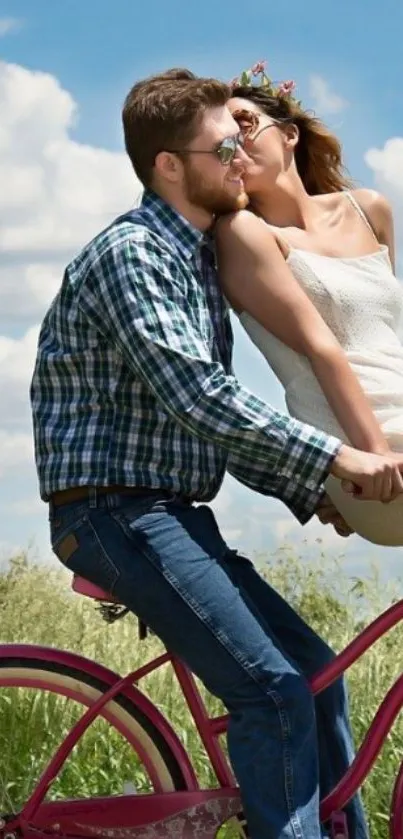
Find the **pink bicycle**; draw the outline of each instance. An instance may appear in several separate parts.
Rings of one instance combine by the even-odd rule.
[[[14,791],[18,806],[10,806],[13,798],[12,784],[2,783],[0,790],[0,839],[93,839],[98,836],[113,839],[155,839],[169,837],[177,839],[212,839],[224,823],[232,819],[240,833],[247,836],[247,826],[243,817],[239,793],[218,736],[226,732],[227,716],[209,717],[193,675],[176,657],[166,652],[123,678],[99,664],[72,653],[31,645],[0,645],[0,688],[6,689],[7,701],[11,701],[9,689],[44,691],[78,703],[82,712],[54,753],[31,792],[21,801],[21,790]],[[134,758],[134,775],[139,781],[128,794],[92,796],[83,799],[49,800],[48,793],[73,749],[97,717],[102,717],[111,728],[120,733]],[[201,789],[189,756],[170,723],[137,687],[142,677],[169,663],[173,668],[217,779],[216,789]],[[366,778],[403,703],[403,674],[388,692],[373,721],[350,769],[336,787],[321,803],[321,816],[324,821],[330,820],[332,839],[348,839],[347,827],[342,809]],[[379,638],[403,618],[403,600],[387,610],[361,633],[333,662],[314,677],[311,684],[314,693],[320,692],[336,679]],[[403,763],[395,781],[390,820],[390,839],[403,839]],[[74,578],[74,591],[100,601],[106,611],[118,608],[117,600],[81,578]],[[13,733],[9,732],[10,761],[12,759]]]

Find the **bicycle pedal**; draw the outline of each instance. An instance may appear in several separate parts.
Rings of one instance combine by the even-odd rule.
[[[342,811],[336,811],[332,813],[330,820],[330,835],[331,839],[349,839],[348,828],[346,814]]]

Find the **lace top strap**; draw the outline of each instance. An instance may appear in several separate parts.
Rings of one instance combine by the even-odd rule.
[[[371,232],[377,243],[379,244],[378,239],[371,223],[363,209],[357,200],[354,196],[350,191],[346,191],[345,194],[346,198],[348,199],[362,219],[365,224]]]

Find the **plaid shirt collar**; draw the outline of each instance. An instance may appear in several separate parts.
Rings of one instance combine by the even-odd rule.
[[[187,261],[191,259],[204,242],[211,241],[211,234],[207,234],[193,226],[190,222],[159,196],[151,190],[145,190],[142,200],[141,206],[152,219],[153,225],[164,239],[172,242],[182,253]]]

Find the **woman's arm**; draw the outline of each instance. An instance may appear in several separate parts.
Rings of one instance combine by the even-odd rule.
[[[395,247],[394,224],[391,206],[384,196],[374,190],[366,189],[358,189],[353,192],[354,196],[364,212],[370,223],[377,239],[382,244],[387,245],[393,270],[395,272]]]
[[[307,357],[329,403],[352,445],[362,450],[378,453],[389,451],[387,443],[358,380],[353,372],[339,343],[293,275],[275,238],[264,222],[246,210],[233,215],[221,218],[217,224],[216,237],[220,280],[224,294],[237,312],[246,311],[276,337],[295,351]]]

